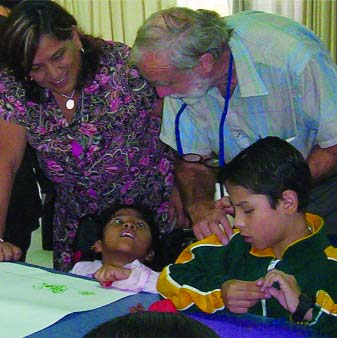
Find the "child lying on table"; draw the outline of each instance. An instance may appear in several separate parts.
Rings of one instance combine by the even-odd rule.
[[[107,287],[111,286],[119,289],[138,292],[142,291],[152,293],[157,293],[156,284],[158,277],[158,272],[152,271],[146,264],[152,261],[154,254],[152,247],[152,243],[156,240],[153,232],[156,229],[150,225],[151,223],[141,211],[135,207],[123,206],[101,217],[101,222],[97,223],[98,227],[97,232],[97,239],[94,245],[94,251],[101,254],[103,260],[87,261],[81,261],[75,264],[70,273],[96,278],[102,286]]]
[[[252,313],[275,318],[283,318],[311,326],[325,334],[336,336],[337,328],[337,248],[332,247],[324,234],[323,227],[324,221],[318,216],[304,212],[308,199],[311,177],[309,167],[300,153],[287,142],[275,137],[268,137],[259,140],[236,156],[221,172],[222,180],[229,194],[229,199],[235,211],[234,225],[236,230],[227,246],[222,245],[214,235],[191,245],[180,255],[175,264],[168,265],[160,275],[157,286],[159,293],[172,300],[178,309],[183,310],[195,305],[203,311],[212,313],[225,308],[234,313]]]

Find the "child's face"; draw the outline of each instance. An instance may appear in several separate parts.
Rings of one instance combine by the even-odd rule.
[[[246,242],[251,244],[251,246],[258,249],[273,248],[275,253],[278,252],[282,252],[287,243],[287,227],[284,225],[287,224],[287,219],[281,207],[277,204],[276,209],[272,209],[269,203],[267,196],[260,194],[251,193],[250,191],[240,186],[234,186],[227,182],[226,187],[232,204],[233,204],[235,211],[234,226],[239,229],[241,234]]]
[[[151,246],[152,237],[151,234],[150,227],[141,217],[137,211],[131,208],[125,208],[117,211],[114,216],[105,227],[102,243],[102,251],[119,252],[125,254],[129,254],[131,259],[140,259],[147,255]]]

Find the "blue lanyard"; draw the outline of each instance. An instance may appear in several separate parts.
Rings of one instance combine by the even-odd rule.
[[[187,105],[186,103],[183,103],[178,112],[175,119],[175,128],[176,142],[178,154],[181,156],[183,156],[183,151],[181,141],[179,125],[180,118],[182,113],[185,109]]]
[[[228,69],[227,82],[224,107],[221,117],[219,128],[219,166],[223,168],[225,164],[224,155],[224,141],[223,134],[224,126],[228,111],[229,106],[230,94],[230,88],[231,84],[232,74],[233,57],[230,52],[230,56]],[[186,103],[183,103],[176,116],[175,121],[175,131],[177,150],[179,155],[183,157],[183,151],[181,141],[179,124],[180,122],[180,118],[187,105]]]

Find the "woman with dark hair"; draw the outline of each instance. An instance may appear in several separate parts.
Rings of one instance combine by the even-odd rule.
[[[111,43],[83,34],[78,28],[75,18],[54,2],[48,1],[24,1],[13,10],[1,28],[1,58],[8,68],[0,73],[0,236],[3,232],[10,191],[15,173],[20,164],[27,140],[36,151],[40,166],[46,175],[54,184],[56,193],[53,241],[54,259],[54,268],[67,272],[72,266],[72,248],[79,220],[83,215],[99,213],[113,204],[132,204],[141,202],[153,212],[161,233],[169,232],[171,226],[167,216],[168,202],[173,183],[171,155],[158,139],[160,120],[151,113],[156,102],[156,97],[152,89],[140,76],[137,70],[128,66],[129,48],[121,43]],[[1,241],[0,248],[4,260],[16,259],[18,248],[7,242]]]

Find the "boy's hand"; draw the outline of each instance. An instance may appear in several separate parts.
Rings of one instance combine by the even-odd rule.
[[[285,273],[277,269],[273,269],[267,273],[263,279],[258,280],[257,286],[261,287],[261,291],[266,292],[275,298],[285,309],[291,313],[294,313],[298,305],[299,301],[299,296],[301,293],[301,291],[294,276]]]
[[[96,271],[93,275],[94,278],[98,280],[103,287],[110,287],[112,283],[119,280],[123,280],[127,279],[130,275],[131,274],[131,270],[122,267],[118,267],[111,265],[103,265],[101,268]]]
[[[255,305],[259,300],[267,297],[267,294],[263,291],[261,291],[261,287],[257,285],[256,281],[229,280],[222,284],[222,295],[225,305],[227,309],[234,313],[244,313],[248,312],[249,308]]]

